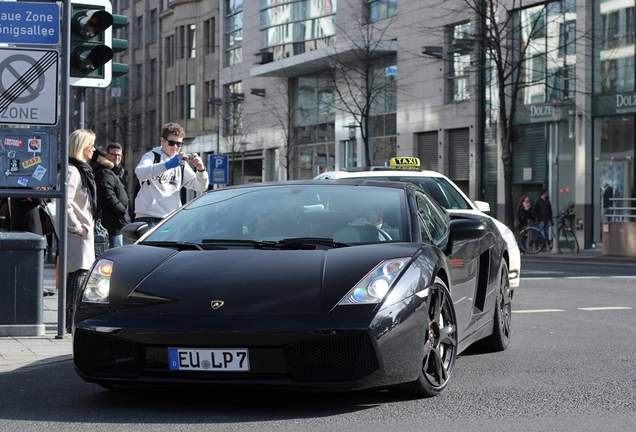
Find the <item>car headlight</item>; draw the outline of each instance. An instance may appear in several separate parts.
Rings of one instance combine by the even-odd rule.
[[[508,246],[508,249],[511,250],[517,247],[518,247],[518,245],[514,236],[513,232],[508,228],[507,228],[503,231],[502,235]]]
[[[110,280],[113,267],[113,262],[106,259],[99,259],[93,267],[88,279],[83,295],[82,301],[88,303],[99,303],[103,304],[109,302]]]
[[[381,302],[389,291],[393,284],[407,264],[411,258],[396,258],[398,259],[385,260],[379,264],[372,270],[349,291],[337,305],[371,304],[376,304]]]

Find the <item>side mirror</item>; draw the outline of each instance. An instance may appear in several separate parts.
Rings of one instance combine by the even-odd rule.
[[[489,213],[490,211],[490,207],[489,203],[481,201],[474,201],[474,204],[478,210],[484,213]]]
[[[130,240],[135,241],[139,240],[150,228],[146,222],[133,222],[123,227],[121,230],[122,235],[126,238]]]
[[[446,254],[451,254],[453,250],[454,244],[457,241],[473,239],[479,239],[485,236],[490,231],[486,224],[481,221],[467,218],[457,218],[450,221],[449,227],[450,231],[449,240],[446,249]]]

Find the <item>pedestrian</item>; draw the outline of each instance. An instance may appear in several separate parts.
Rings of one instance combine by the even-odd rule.
[[[81,287],[95,258],[94,239],[94,223],[100,216],[94,173],[89,163],[94,152],[95,134],[91,130],[79,129],[72,132],[69,137],[68,144],[69,165],[66,173],[61,173],[58,177],[58,190],[63,184],[62,174],[66,176],[68,204],[66,209],[67,219],[67,276],[66,317],[67,331],[71,333],[74,308],[77,302]],[[61,216],[55,219],[62,220],[63,211],[58,205],[56,213]]]
[[[209,184],[209,178],[201,158],[195,153],[190,161],[195,170],[185,161],[186,155],[181,150],[185,133],[183,128],[178,123],[168,123],[163,126],[159,146],[144,154],[135,169],[135,173],[140,183],[140,189],[135,199],[135,221],[143,221],[152,227],[173,211],[181,206],[180,188],[184,187],[198,191],[206,191]]]
[[[95,174],[98,201],[101,212],[101,221],[103,226],[107,229],[109,236],[109,248],[118,247],[123,245],[123,236],[120,231],[124,226],[130,223],[131,219],[129,213],[129,200],[127,192],[121,176],[123,169],[121,163],[123,154],[122,147],[119,143],[112,143],[107,146],[106,152],[101,149],[97,149],[93,157],[94,163],[92,164]]]
[[[548,198],[548,189],[542,189],[539,197],[535,202],[532,209],[532,213],[533,217],[537,223],[537,228],[543,233],[546,240],[549,239],[549,233],[552,217],[552,209],[551,204]],[[536,245],[539,247],[545,248],[547,245]]]
[[[517,218],[515,222],[516,228],[521,229],[529,225],[530,220],[534,220],[532,213],[532,207],[529,196],[525,194],[523,194],[519,201],[517,208]]]

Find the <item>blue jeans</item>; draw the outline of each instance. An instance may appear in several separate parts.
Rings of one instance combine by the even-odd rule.
[[[537,225],[537,227],[543,234],[547,242],[549,240],[550,222],[549,220],[540,220]],[[545,246],[547,245],[543,245],[541,246]]]
[[[123,246],[123,235],[121,234],[114,235],[116,234],[109,233],[109,247],[112,248],[116,247]]]

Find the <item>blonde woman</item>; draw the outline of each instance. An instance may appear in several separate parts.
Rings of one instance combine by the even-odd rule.
[[[67,215],[67,272],[67,331],[71,333],[73,313],[82,283],[88,274],[88,270],[95,259],[95,254],[93,237],[95,220],[99,218],[99,211],[94,173],[89,163],[94,151],[95,135],[91,130],[78,129],[70,134],[68,144],[69,165],[66,175],[68,203],[66,211]],[[60,188],[62,172],[58,178],[58,189]],[[63,214],[58,207],[58,214]]]

